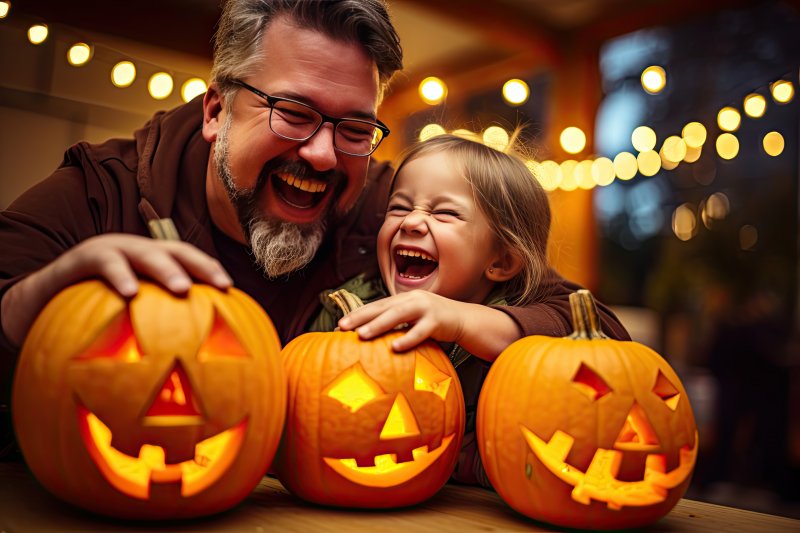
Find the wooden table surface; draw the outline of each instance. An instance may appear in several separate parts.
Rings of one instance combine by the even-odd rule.
[[[57,500],[41,487],[22,462],[0,463],[0,533],[59,531],[240,531],[244,532],[285,531],[341,531],[362,530],[371,532],[398,531],[410,532],[479,531],[559,531],[544,524],[535,522],[513,511],[491,490],[447,484],[436,496],[421,504],[406,509],[373,511],[331,509],[308,504],[291,495],[277,480],[265,477],[253,493],[243,503],[231,510],[216,516],[179,522],[134,523],[117,521],[88,513]],[[731,533],[738,532],[800,533],[800,520],[796,520],[684,499],[664,518],[644,531],[657,532],[707,531]]]

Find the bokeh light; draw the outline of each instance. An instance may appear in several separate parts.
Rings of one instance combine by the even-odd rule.
[[[508,132],[500,126],[490,126],[484,131],[482,136],[484,144],[499,151],[505,151],[509,143],[510,139]]]
[[[741,123],[741,115],[737,109],[728,106],[721,109],[718,114],[717,119],[717,123],[721,130],[728,132],[732,132],[737,130]]]
[[[1,1],[0,4],[0,18],[4,18],[8,15],[10,8],[10,2],[8,1]]]
[[[639,126],[633,130],[631,137],[631,141],[634,148],[639,152],[643,152],[653,150],[657,142],[657,138],[654,130],[646,126]]]
[[[206,93],[208,88],[206,82],[202,79],[194,77],[196,78],[191,78],[185,81],[181,89],[181,97],[184,102],[188,102],[197,96]]]
[[[690,204],[686,203],[677,207],[673,213],[672,218],[672,229],[675,235],[682,241],[687,241],[694,237],[697,231],[697,219],[693,208]]]
[[[44,24],[35,24],[28,28],[27,34],[29,41],[33,44],[40,44],[46,40],[48,36],[48,26]]]
[[[167,98],[172,92],[174,85],[172,77],[167,72],[159,72],[150,77],[148,84],[148,90],[151,97],[157,100],[161,100]]]
[[[771,131],[764,136],[762,143],[764,149],[767,154],[771,156],[778,156],[784,151],[785,145],[784,137],[779,132]]]
[[[794,87],[791,82],[784,80],[780,80],[771,84],[770,88],[773,99],[780,104],[785,104],[792,100],[794,93]]]
[[[67,53],[67,59],[70,65],[75,66],[81,66],[87,63],[91,59],[93,52],[92,47],[85,43],[79,42],[70,47]]]
[[[567,153],[576,154],[582,151],[586,145],[586,135],[579,127],[570,126],[563,130],[560,135],[560,142],[561,146]]]
[[[659,66],[649,66],[642,72],[641,79],[641,83],[646,92],[653,94],[660,93],[664,88],[666,84],[666,74],[663,68]]]
[[[744,112],[749,116],[753,118],[759,118],[764,115],[766,108],[766,100],[761,94],[753,93],[745,97],[743,104]]]
[[[547,191],[553,191],[557,189],[561,182],[562,175],[561,168],[558,164],[551,160],[545,160],[538,167],[536,176],[543,188]]]
[[[717,153],[722,158],[728,160],[735,158],[738,154],[739,150],[739,142],[737,137],[730,133],[723,133],[717,137],[716,144]]]
[[[638,165],[636,156],[629,152],[621,152],[615,156],[613,163],[616,176],[621,180],[630,180],[638,173]]]
[[[700,148],[705,142],[707,138],[707,131],[704,125],[697,121],[691,122],[685,125],[682,131],[682,137],[688,148]]]
[[[649,177],[655,175],[661,168],[661,158],[659,154],[652,150],[641,152],[636,156],[639,172],[643,175]]]
[[[746,251],[754,249],[758,242],[759,237],[757,228],[751,225],[743,225],[739,231],[739,240],[740,248]]]
[[[120,61],[112,68],[111,75],[111,81],[116,87],[123,88],[129,87],[135,80],[136,76],[136,66],[130,61]]]
[[[572,191],[577,189],[578,185],[575,174],[575,170],[578,165],[578,162],[574,160],[565,160],[560,164],[561,172],[561,181],[559,185],[559,188],[565,191]]]
[[[419,95],[426,104],[433,105],[437,105],[443,101],[447,94],[447,88],[445,83],[440,79],[436,77],[427,77],[419,84]]]
[[[677,164],[685,158],[687,151],[687,145],[681,137],[675,136],[671,136],[664,140],[663,149],[664,158],[669,162]]]
[[[502,93],[505,101],[512,105],[520,105],[526,102],[529,97],[529,87],[523,80],[517,79],[510,79],[503,86]]]
[[[419,141],[426,141],[432,138],[446,133],[446,130],[440,125],[435,123],[431,123],[424,126],[421,130],[418,137]]]
[[[615,178],[615,173],[614,164],[608,157],[601,157],[593,161],[591,171],[592,176],[595,183],[600,186],[605,186],[611,184]]]

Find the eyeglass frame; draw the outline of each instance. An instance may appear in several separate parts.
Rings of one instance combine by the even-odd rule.
[[[293,141],[304,142],[310,139],[319,132],[323,124],[328,123],[332,124],[334,132],[333,139],[333,147],[338,151],[345,154],[356,157],[369,157],[380,145],[385,138],[389,136],[390,130],[383,122],[376,118],[374,122],[362,119],[345,117],[343,118],[333,117],[323,113],[308,104],[289,98],[273,96],[266,93],[238,79],[232,79],[230,82],[247,90],[265,100],[270,110],[270,116],[268,121],[270,129],[274,134],[284,139]],[[272,125],[272,114],[275,104],[282,101],[302,106],[319,115],[322,119],[311,134],[303,138],[299,138],[289,137],[280,133],[276,132]],[[357,122],[375,127],[384,134],[368,154],[357,154],[349,152],[338,147],[336,143],[336,131],[338,124],[345,121]]]

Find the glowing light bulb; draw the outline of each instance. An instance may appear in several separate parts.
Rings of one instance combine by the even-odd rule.
[[[427,77],[419,84],[419,94],[424,102],[430,105],[437,105],[443,101],[447,94],[447,88],[445,84],[441,79],[434,77]]]
[[[504,151],[508,145],[510,138],[508,133],[502,128],[498,126],[490,126],[483,132],[483,141],[486,145],[499,151]]]
[[[519,79],[511,79],[506,82],[503,87],[502,92],[504,98],[510,105],[520,105],[526,102],[529,96],[529,87],[525,82]]]
[[[197,96],[203,94],[207,91],[207,85],[205,81],[199,78],[190,78],[182,84],[181,95],[183,102],[188,102]]]
[[[785,145],[784,137],[778,131],[771,131],[765,135],[762,142],[765,152],[769,155],[774,157],[779,155],[783,152]]]
[[[435,123],[425,125],[419,133],[419,141],[425,141],[439,135],[445,134],[446,130],[440,125]]]
[[[773,83],[770,87],[773,99],[780,104],[788,103],[794,97],[794,87],[791,82],[784,80],[780,80]]]
[[[80,42],[71,46],[67,54],[67,59],[70,65],[75,66],[81,66],[87,63],[91,59],[93,52],[92,47],[85,43]]]
[[[148,84],[148,91],[153,99],[160,100],[167,98],[172,92],[174,86],[172,77],[167,72],[159,72],[150,77]]]
[[[738,110],[732,107],[724,107],[718,112],[717,121],[718,125],[723,131],[732,132],[737,130],[741,123],[741,116]]]
[[[579,127],[570,126],[563,130],[560,135],[560,142],[561,146],[567,153],[576,154],[582,151],[586,145],[586,135]]]
[[[130,61],[120,61],[112,68],[111,75],[111,82],[117,87],[123,88],[128,87],[134,82],[136,75],[136,66]]]
[[[646,92],[653,94],[660,93],[664,88],[666,84],[666,74],[664,69],[659,66],[650,66],[643,71],[641,77],[641,83]]]
[[[761,94],[753,93],[745,97],[743,104],[744,111],[749,116],[753,118],[759,118],[764,115],[766,108],[766,100]]]
[[[33,44],[40,44],[46,40],[49,32],[47,24],[35,24],[29,28],[27,33],[29,41]]]

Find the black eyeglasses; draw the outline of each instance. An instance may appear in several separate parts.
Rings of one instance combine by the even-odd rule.
[[[369,156],[375,151],[381,142],[390,132],[387,126],[378,120],[374,122],[352,118],[337,118],[326,115],[303,103],[294,100],[269,95],[240,80],[232,80],[232,83],[242,87],[264,99],[270,109],[269,122],[270,129],[277,135],[287,140],[306,141],[315,135],[324,123],[331,123],[334,128],[333,144],[335,149],[346,154],[356,156]]]

